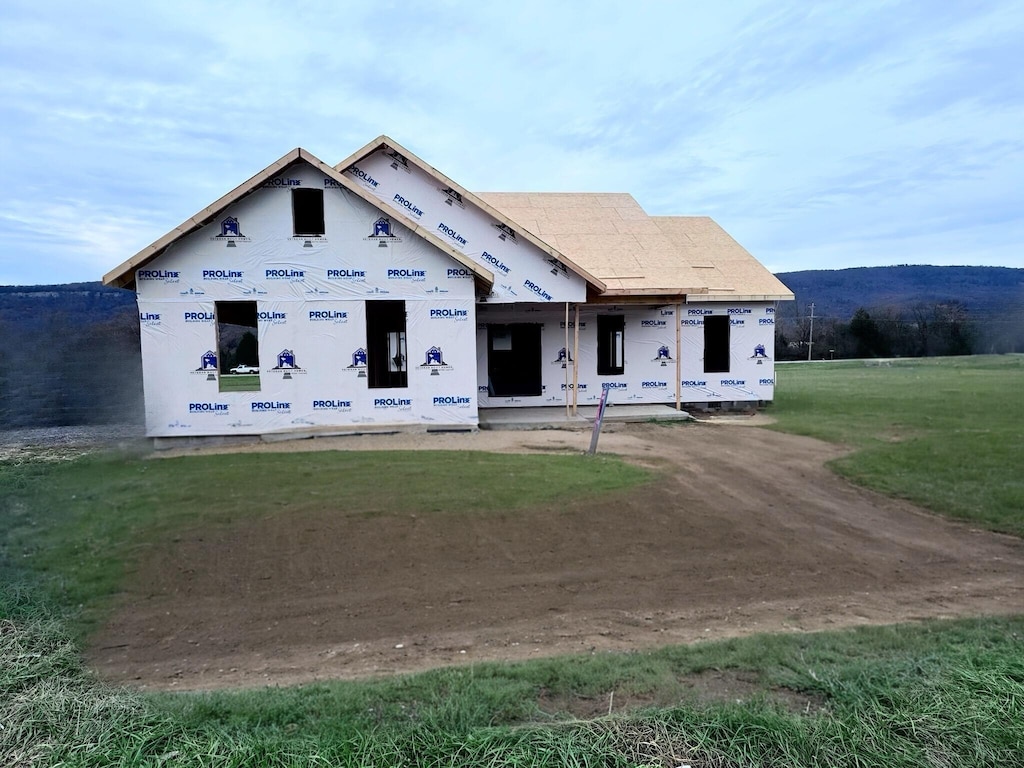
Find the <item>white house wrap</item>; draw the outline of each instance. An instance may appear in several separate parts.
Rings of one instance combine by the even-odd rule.
[[[789,291],[707,218],[648,217],[629,195],[472,194],[383,136],[333,169],[303,150],[294,150],[105,276],[104,283],[136,289],[140,313],[147,433],[152,436],[256,434],[348,426],[418,424],[433,427],[476,425],[479,407],[560,406],[595,403],[604,387],[617,403],[758,402],[774,397],[774,303],[793,298]]]

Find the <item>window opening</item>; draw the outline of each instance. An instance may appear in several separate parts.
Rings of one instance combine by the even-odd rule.
[[[598,375],[620,375],[624,373],[624,315],[599,315],[597,319],[598,333],[598,360],[597,371]]]
[[[408,386],[408,361],[406,327],[406,310],[404,301],[366,301],[368,388],[404,388]]]
[[[730,318],[726,316],[705,316],[703,320],[704,334],[704,372],[709,373],[715,373],[730,372]]]
[[[217,357],[219,361],[219,392],[261,391],[256,301],[215,302]]]
[[[323,190],[306,188],[292,189],[292,203],[294,236],[322,236],[325,232]]]

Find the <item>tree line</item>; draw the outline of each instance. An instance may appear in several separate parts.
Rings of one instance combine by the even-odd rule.
[[[973,317],[963,302],[951,301],[931,303],[918,302],[908,306],[893,306],[871,309],[859,307],[848,320],[833,316],[812,316],[810,303],[799,305],[788,311],[782,308],[776,318],[776,359],[809,359],[831,359],[948,356],[1024,352],[1024,310],[1010,311],[999,316]]]
[[[135,424],[143,422],[143,394],[138,311],[133,305],[109,311],[100,319],[84,319],[81,315],[58,311],[49,312],[27,324],[0,317],[0,429],[95,424]]]

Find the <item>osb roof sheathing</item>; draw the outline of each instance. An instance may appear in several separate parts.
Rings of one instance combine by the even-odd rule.
[[[687,296],[701,300],[792,300],[793,294],[709,217],[650,217],[628,193],[480,193],[481,199],[603,280],[608,288],[603,296]]]
[[[794,294],[711,218],[702,216],[680,217],[655,216],[650,218],[673,243],[682,259],[693,269],[699,270],[705,277],[710,295],[720,295],[728,298],[754,300],[794,300]]]

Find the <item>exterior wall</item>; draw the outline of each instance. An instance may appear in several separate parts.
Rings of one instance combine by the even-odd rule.
[[[309,166],[300,164],[224,212],[222,219],[188,236],[136,273],[142,340],[147,432],[151,436],[254,434],[294,429],[360,424],[477,424],[475,368],[475,301],[473,276],[447,256],[394,222],[387,238],[373,235],[382,213]],[[204,366],[204,355],[217,352],[216,301],[256,301],[260,367],[260,392],[220,392],[219,372]],[[405,300],[409,368],[407,388],[369,389],[353,353],[367,347],[366,301]],[[290,189],[304,186],[325,189],[325,237],[293,237]],[[223,235],[222,221],[235,218],[239,235]],[[292,352],[295,367],[279,367],[279,353]]]
[[[563,406],[573,393],[573,313],[567,335],[565,305],[585,300],[585,282],[479,209],[460,200],[419,168],[405,166],[381,151],[346,171],[387,205],[421,222],[497,275],[493,293],[477,298],[472,272],[309,164],[296,164],[223,212],[218,220],[184,237],[136,273],[142,342],[147,434],[154,436],[257,434],[320,427],[363,425],[476,425],[479,407]],[[594,404],[607,388],[613,403],[675,403],[676,357],[680,357],[682,403],[770,401],[774,392],[774,307],[767,303],[707,303],[676,306],[581,305],[576,402]],[[540,324],[540,395],[496,397],[488,387],[488,325],[517,323]],[[260,375],[259,392],[220,391],[225,377],[218,364],[217,303],[255,301]],[[405,301],[408,387],[370,388],[366,369],[367,303],[383,300]],[[624,318],[624,372],[620,375],[597,375],[597,316],[620,315]],[[323,189],[325,234],[294,237],[291,189]],[[704,367],[704,322],[709,315],[729,318],[728,372],[708,373]]]
[[[682,326],[682,403],[756,402],[773,400],[775,379],[774,364],[774,339],[775,307],[772,302],[739,303],[710,302],[683,304],[680,321]],[[729,371],[724,373],[710,373],[704,371],[704,317],[725,315],[730,319],[730,360]]]
[[[581,302],[586,300],[586,282],[513,230],[505,226],[413,164],[392,153],[381,150],[367,157],[344,172],[386,206],[403,214],[495,275],[493,291],[482,300],[488,303],[555,302]]]
[[[754,402],[774,399],[774,305],[767,303],[725,303],[682,304],[680,317],[676,317],[676,305],[642,306],[581,305],[577,381],[577,405],[596,404],[603,389],[609,389],[610,403],[675,403],[676,323],[680,323],[681,401],[685,403]],[[512,307],[478,306],[477,323],[477,375],[480,407],[516,407],[564,405],[572,390],[572,365],[563,366],[566,335],[564,307],[521,305]],[[542,394],[538,396],[495,397],[488,390],[488,324],[542,323]],[[624,315],[625,362],[623,375],[603,376],[597,374],[597,315]],[[708,374],[704,369],[704,318],[710,315],[729,317],[729,372]],[[575,313],[570,311],[568,340],[569,358],[573,355]]]

